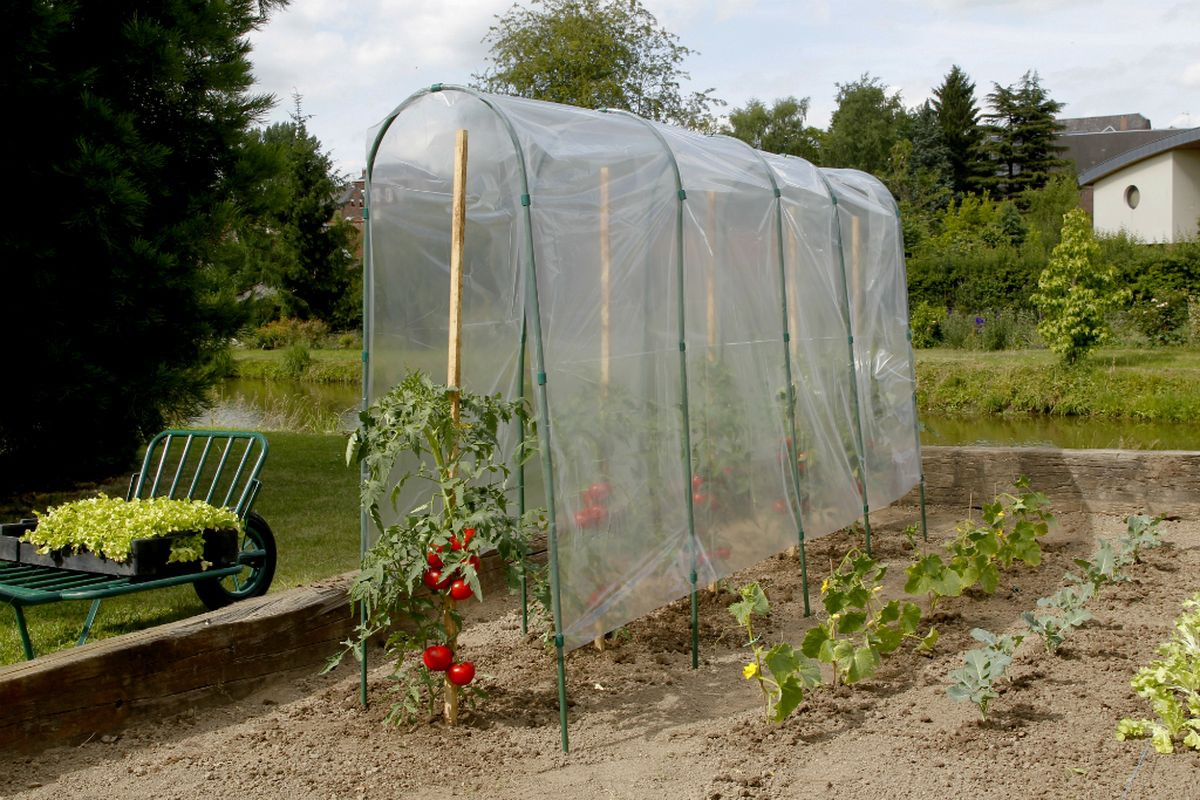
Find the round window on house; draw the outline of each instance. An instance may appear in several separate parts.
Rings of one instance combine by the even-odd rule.
[[[1125,201],[1129,208],[1136,209],[1140,200],[1140,193],[1138,187],[1135,185],[1129,185],[1125,191],[1124,196]]]

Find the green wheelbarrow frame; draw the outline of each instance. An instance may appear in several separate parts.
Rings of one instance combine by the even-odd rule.
[[[208,609],[219,608],[237,600],[265,594],[274,575],[277,553],[273,534],[265,520],[251,509],[261,487],[259,477],[269,449],[265,436],[255,432],[191,430],[167,430],[155,436],[148,445],[140,470],[131,477],[127,499],[165,496],[180,499],[198,499],[233,510],[244,524],[236,565],[153,579],[85,572],[49,566],[0,561],[0,599],[7,601],[14,609],[25,658],[35,658],[23,608],[70,600],[91,600],[91,605],[76,646],[86,643],[102,599],[190,583]]]

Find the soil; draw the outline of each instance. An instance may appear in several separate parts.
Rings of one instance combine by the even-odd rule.
[[[1058,587],[1073,558],[1090,556],[1099,538],[1115,538],[1125,527],[1115,515],[1063,514],[1045,542],[1042,566],[1007,570],[996,593],[943,600],[935,615],[941,638],[932,657],[906,647],[887,659],[875,678],[852,687],[814,689],[796,713],[780,725],[765,723],[757,685],[741,676],[746,650],[726,606],[735,599],[729,588],[701,594],[701,662],[690,670],[688,604],[683,600],[619,630],[602,652],[587,646],[567,656],[571,753],[560,752],[554,661],[535,634],[521,635],[517,606],[508,598],[481,606],[461,640],[491,697],[465,712],[455,730],[438,723],[398,728],[383,723],[392,699],[386,665],[371,671],[369,710],[359,707],[356,668],[275,685],[244,701],[135,727],[73,747],[51,749],[33,758],[0,755],[0,796],[30,798],[189,798],[231,795],[257,798],[550,797],[585,795],[597,798],[948,798],[1196,798],[1200,753],[1157,754],[1143,742],[1117,742],[1112,731],[1121,717],[1149,715],[1128,681],[1167,636],[1184,599],[1200,589],[1200,521],[1165,521],[1167,546],[1146,553],[1126,582],[1106,587],[1089,605],[1096,619],[1075,632],[1054,656],[1032,639],[1020,647],[989,721],[981,722],[974,707],[949,701],[945,674],[960,665],[973,627],[1016,632],[1022,613]],[[728,588],[758,579],[771,599],[774,614],[760,633],[768,640],[798,642],[819,615],[804,619],[798,561],[783,554],[731,578]],[[887,593],[898,594],[904,567],[913,554],[901,530],[917,518],[917,509],[896,507],[872,516],[876,556],[892,565]],[[821,577],[858,537],[846,530],[808,544],[815,610]],[[930,509],[930,546],[951,536],[963,509]]]

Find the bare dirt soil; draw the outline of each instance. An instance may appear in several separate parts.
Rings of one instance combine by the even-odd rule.
[[[887,660],[874,679],[848,688],[821,687],[781,726],[765,723],[756,684],[741,677],[745,655],[740,632],[726,610],[738,585],[758,579],[775,607],[764,638],[798,643],[817,616],[804,619],[798,562],[782,555],[737,575],[720,592],[702,594],[701,668],[691,671],[686,599],[620,630],[603,652],[586,647],[568,655],[571,752],[560,752],[553,660],[536,635],[522,636],[516,606],[508,599],[483,605],[461,640],[491,696],[451,730],[438,723],[398,729],[382,724],[390,702],[386,667],[371,671],[369,711],[360,709],[354,668],[274,686],[245,701],[163,720],[32,757],[0,755],[0,796],[30,798],[377,798],[438,797],[521,798],[584,796],[592,798],[954,798],[1200,798],[1200,753],[1157,754],[1142,742],[1117,742],[1112,733],[1120,717],[1149,715],[1128,681],[1167,635],[1184,599],[1200,589],[1200,521],[1166,521],[1167,546],[1147,553],[1126,583],[1106,587],[1089,605],[1096,618],[1070,637],[1056,656],[1031,639],[1019,649],[990,721],[981,724],[974,708],[946,698],[946,673],[961,664],[961,652],[975,646],[969,630],[1018,631],[1021,613],[1060,586],[1073,558],[1090,556],[1099,538],[1116,538],[1125,526],[1117,516],[1063,513],[1044,543],[1045,561],[1038,569],[1009,569],[994,596],[972,595],[941,602],[936,621],[942,637],[932,657],[905,648]],[[891,565],[888,593],[898,594],[904,566],[913,558],[901,529],[917,519],[917,509],[899,507],[872,516],[876,555]],[[815,611],[821,578],[857,539],[847,530],[808,544]],[[948,538],[966,509],[930,509],[931,547]]]

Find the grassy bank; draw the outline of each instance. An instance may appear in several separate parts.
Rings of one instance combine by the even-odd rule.
[[[345,383],[358,384],[361,379],[362,369],[361,354],[359,350],[306,350],[310,361],[301,368],[289,362],[289,349],[272,350],[234,350],[235,377],[247,379],[272,380],[298,380],[317,383]]]
[[[1171,422],[1194,422],[1200,419],[1200,351],[1184,348],[1160,348],[1151,350],[1099,350],[1075,369],[1060,366],[1053,354],[1043,350],[992,352],[934,349],[917,351],[918,403],[922,413],[968,416],[990,414],[1037,414]]]
[[[254,507],[271,525],[278,544],[278,567],[272,586],[273,592],[357,568],[359,547],[357,473],[344,465],[345,438],[338,435],[270,433],[270,453],[262,474],[263,488]],[[191,585],[139,593],[103,602],[91,638],[104,638],[205,612]],[[25,609],[36,651],[41,654],[72,646],[86,615],[88,602],[72,602]],[[0,506],[0,518],[7,520],[29,515],[30,511],[100,491],[123,497],[128,475],[103,484],[81,488],[78,492],[25,496]],[[0,664],[14,663],[23,659],[13,611],[0,607]]]

